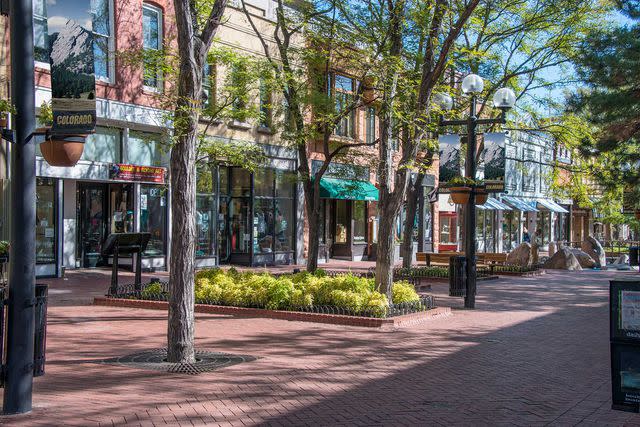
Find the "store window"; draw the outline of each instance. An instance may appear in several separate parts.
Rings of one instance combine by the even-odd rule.
[[[95,76],[107,80],[112,80],[113,68],[113,53],[114,49],[112,33],[112,21],[111,16],[112,4],[112,0],[91,0],[91,8],[93,15],[92,24],[94,41],[93,42]],[[52,3],[46,0],[33,0],[34,54],[35,60],[39,62],[49,63],[48,27],[47,19],[48,17],[47,9],[47,5],[55,5],[55,1]]]
[[[126,150],[127,154],[126,163],[147,166],[162,166],[166,164],[165,148],[160,134],[136,131],[131,130],[129,134]]]
[[[449,243],[457,243],[456,217],[455,215],[451,215],[440,213],[440,243],[446,244]]]
[[[293,245],[294,205],[293,196],[294,192],[292,174],[281,170],[267,169],[262,169],[255,172],[254,177],[254,254],[292,251]]]
[[[162,48],[162,30],[163,26],[162,19],[162,10],[145,2],[143,5],[143,20],[142,24],[143,46],[145,52],[144,75],[144,85],[148,88],[159,91],[162,87],[162,75],[159,63],[161,60],[160,55]]]
[[[503,251],[509,252],[516,248],[520,241],[520,237],[519,233],[520,223],[519,219],[520,215],[520,211],[505,211],[503,215],[503,221],[502,225],[503,231],[502,235],[503,241]]]
[[[121,161],[121,129],[97,126],[95,133],[88,135],[85,141],[84,148],[82,155],[83,160],[104,162],[111,163],[117,163]]]
[[[197,170],[196,217],[197,244],[196,247],[196,257],[201,258],[212,257],[216,255],[215,246],[215,221],[217,208],[216,205],[216,168],[208,164],[199,164]]]
[[[56,227],[55,223],[56,213],[55,180],[46,178],[37,178],[36,183],[36,264],[56,263]]]
[[[166,239],[167,217],[167,191],[165,187],[154,185],[141,185],[140,192],[140,231],[152,233],[147,249],[144,253],[145,256],[161,256],[166,254]]]
[[[375,127],[376,121],[375,108],[369,107],[367,109],[366,132],[366,140],[367,144],[373,144],[375,140]]]
[[[217,87],[216,82],[217,68],[215,63],[211,64],[205,63],[203,71],[203,83],[202,83],[204,95],[205,96],[204,103],[205,108],[211,108],[215,106],[216,102],[216,89]],[[204,111],[205,115],[208,112]]]
[[[366,221],[367,217],[366,212],[366,201],[353,201],[353,235],[354,243],[361,243],[361,244],[366,242]]]

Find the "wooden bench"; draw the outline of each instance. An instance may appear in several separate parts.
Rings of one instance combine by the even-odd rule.
[[[478,263],[489,265],[506,265],[507,261],[507,253],[480,253],[476,256],[478,256]],[[482,262],[479,261],[482,260]]]
[[[464,254],[457,252],[428,253],[422,252],[418,252],[416,255],[416,260],[419,262],[425,262],[427,266],[437,265],[440,266],[444,265],[449,266],[450,257],[455,256],[461,256]]]

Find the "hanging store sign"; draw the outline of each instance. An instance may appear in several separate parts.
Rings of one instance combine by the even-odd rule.
[[[484,135],[484,147],[479,157],[478,167],[478,171],[483,173],[483,179],[485,183],[487,192],[500,193],[505,191],[505,168],[506,162],[505,139],[505,135],[501,133],[488,133]]]
[[[91,0],[57,0],[53,2],[47,2],[49,59],[51,67],[51,77],[53,122],[51,133],[55,135],[88,134],[94,132],[96,121],[96,103],[94,65],[94,39],[92,31],[93,14]]]
[[[123,164],[110,164],[109,175],[111,180],[149,182],[163,184],[165,183],[165,168],[159,167],[146,166]]]

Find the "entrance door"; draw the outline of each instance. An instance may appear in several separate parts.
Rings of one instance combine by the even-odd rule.
[[[78,240],[78,248],[80,248],[80,253],[81,267],[86,268],[90,268],[105,265],[101,255],[102,245],[106,237],[107,229],[107,184],[89,183],[78,183],[79,207],[79,216],[78,221],[79,227]]]
[[[332,239],[333,243],[331,249],[331,257],[340,258],[346,258],[351,259],[352,253],[351,247],[352,243],[351,210],[351,201],[338,199],[333,201],[334,205],[334,209],[332,211]]]
[[[219,263],[224,263],[229,262],[230,254],[231,253],[230,248],[229,231],[227,227],[230,198],[226,196],[220,196],[219,201],[218,219],[217,223],[218,229],[218,245]]]

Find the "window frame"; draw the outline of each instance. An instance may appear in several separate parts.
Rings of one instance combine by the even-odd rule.
[[[334,101],[334,108],[337,107],[338,94],[340,94],[344,97],[343,100],[353,99],[355,95],[357,87],[357,83],[356,79],[345,74],[337,72],[331,72],[327,77],[328,93]],[[344,116],[332,131],[333,135],[344,138],[356,139],[356,132],[357,128],[356,123],[357,116],[355,107],[348,115]],[[336,82],[340,76],[341,77],[351,80],[351,90],[337,89]],[[338,131],[342,126],[345,120],[348,122],[348,128],[346,134]]]
[[[164,10],[160,7],[152,3],[144,2],[142,4],[142,38],[143,50],[154,50],[161,51],[163,47],[164,37],[164,22],[163,18]],[[158,49],[144,47],[144,10],[146,9],[152,11],[157,15],[158,21]],[[142,78],[143,82],[143,89],[150,92],[163,93],[164,83],[162,70],[157,70],[156,77],[156,86],[150,86],[146,84],[144,73],[144,63],[143,66],[143,74]]]

